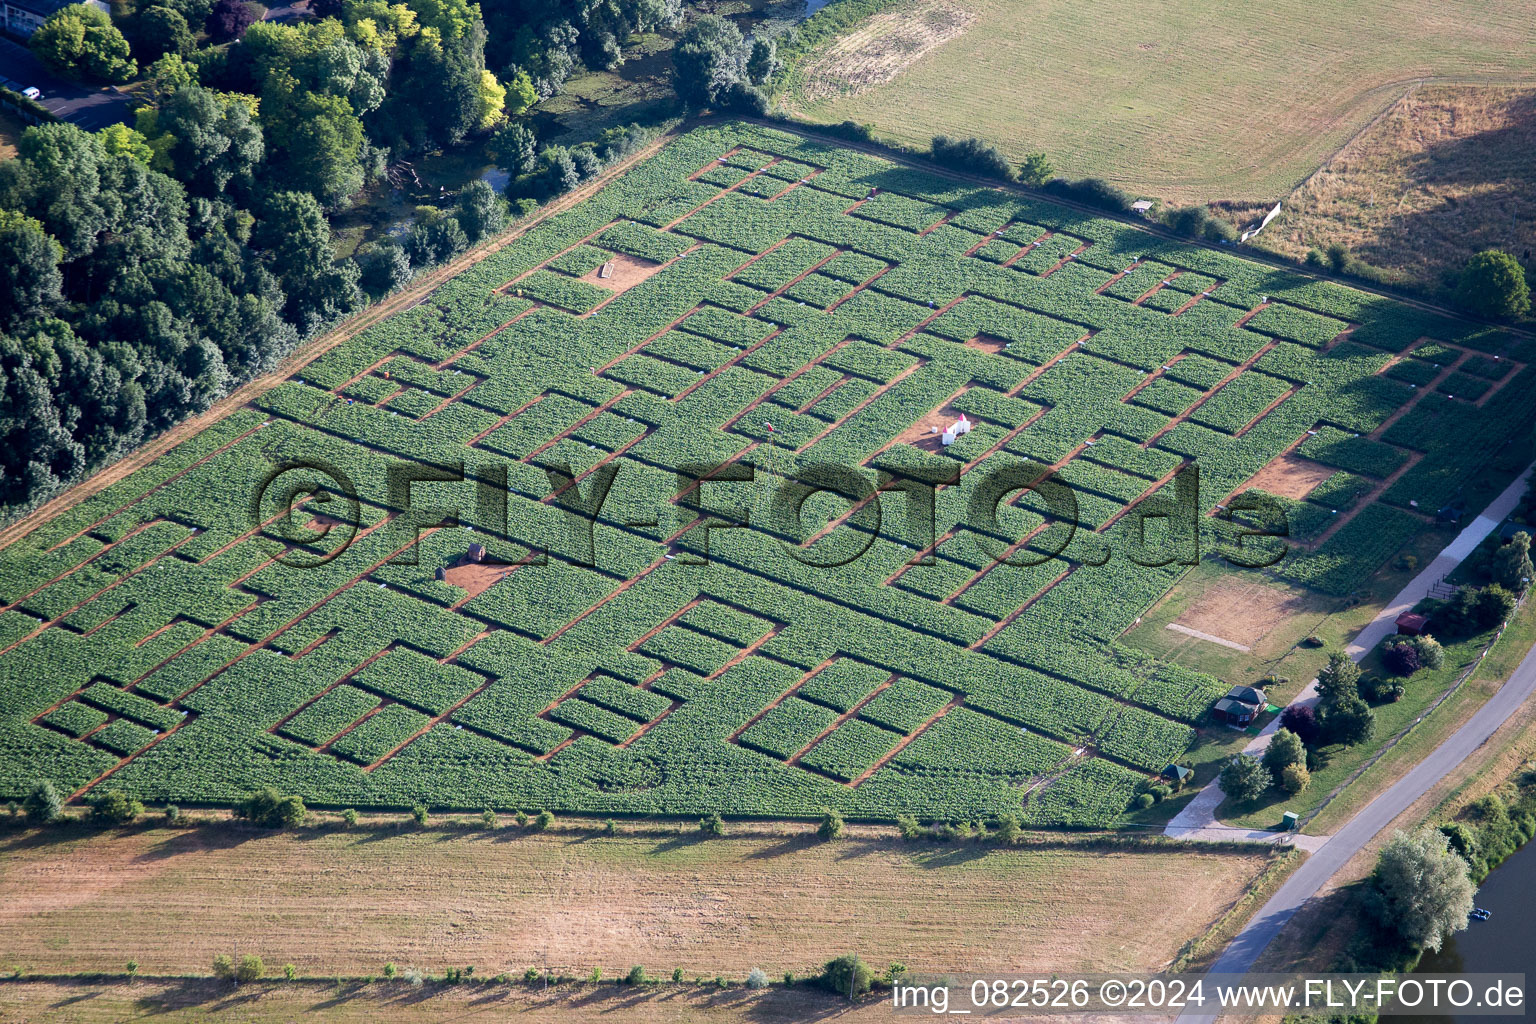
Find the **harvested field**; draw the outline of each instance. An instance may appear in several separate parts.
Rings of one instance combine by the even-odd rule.
[[[821,844],[802,827],[701,841],[696,833],[602,836],[591,830],[532,835],[520,830],[392,833],[311,830],[277,835],[222,828],[130,831],[107,839],[12,834],[0,842],[0,882],[9,896],[0,910],[0,967],[34,972],[117,971],[132,956],[146,973],[203,973],[219,951],[257,952],[272,966],[292,961],[305,975],[375,974],[386,961],[439,973],[445,965],[476,964],[478,974],[519,973],[534,963],[584,977],[597,965],[610,977],[639,962],[658,974],[679,965],[687,975],[742,977],[751,969],[806,971],[851,947],[876,962],[900,960],[916,970],[1148,970],[1161,966],[1222,916],[1267,863],[1268,854],[1122,848],[1053,840],[1009,850],[902,843],[856,831],[842,844]]]
[[[1352,141],[1285,201],[1285,211],[1257,240],[1260,245],[1295,259],[1338,242],[1369,264],[1392,271],[1421,286],[1438,287],[1445,272],[1458,269],[1472,253],[1495,247],[1520,255],[1536,247],[1536,165],[1530,158],[1536,143],[1536,88],[1433,85],[1408,91],[1381,120]],[[1250,212],[1235,209],[1234,219],[1247,220]]]
[[[1175,623],[1197,632],[1212,635],[1250,648],[1260,640],[1278,623],[1287,617],[1303,610],[1307,602],[1295,593],[1256,582],[1223,581],[1209,589],[1190,605]]]
[[[1184,0],[1109,9],[1065,0],[967,0],[975,19],[961,36],[907,60],[901,72],[885,83],[842,93],[829,90],[822,75],[802,72],[798,110],[818,123],[855,119],[904,144],[925,147],[934,133],[985,138],[1015,160],[1041,149],[1069,176],[1100,176],[1132,191],[1176,201],[1249,200],[1271,204],[1292,189],[1417,79],[1451,75],[1472,81],[1532,79],[1528,56],[1536,39],[1536,21],[1526,7],[1469,0],[1369,0],[1351,5],[1302,0],[1220,5]],[[856,27],[852,39],[875,31]]]
[[[874,15],[852,32],[835,41],[804,70],[804,96],[812,100],[844,95],[855,95],[888,82],[930,52],[965,32],[976,18],[974,13],[956,4],[937,0],[926,0],[895,11]]]
[[[614,254],[603,265],[583,276],[579,280],[619,293],[626,291],[650,277],[662,269],[663,264],[625,254]],[[609,275],[603,276],[605,268]]]
[[[1339,472],[1336,468],[1323,465],[1293,454],[1286,454],[1269,463],[1240,489],[1256,488],[1278,496],[1299,500],[1304,498],[1320,484]]]

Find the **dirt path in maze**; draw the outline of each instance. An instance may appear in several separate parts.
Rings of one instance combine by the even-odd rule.
[[[588,184],[541,208],[535,217],[518,223],[494,238],[415,278],[409,287],[355,314],[328,332],[299,345],[276,369],[250,380],[200,414],[179,423],[122,458],[59,493],[39,507],[0,530],[0,549],[8,547],[51,519],[136,472],[196,434],[253,401],[317,359],[372,326],[425,300],[438,287],[523,236],[530,229],[591,197],[616,178],[657,153],[678,135],[675,129],[660,136]]]

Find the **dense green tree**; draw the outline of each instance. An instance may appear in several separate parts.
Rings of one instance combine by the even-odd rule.
[[[63,802],[52,783],[48,781],[42,781],[35,784],[24,799],[22,809],[29,823],[36,825],[49,824],[59,819],[63,813]]]
[[[1317,687],[1321,704],[1326,704],[1331,700],[1341,696],[1358,696],[1358,682],[1361,674],[1358,665],[1343,652],[1335,651],[1330,653],[1328,663],[1318,672]]]
[[[372,244],[359,253],[360,285],[369,295],[378,298],[406,284],[412,276],[411,261],[404,248],[392,238]]]
[[[235,816],[269,828],[293,828],[302,824],[307,812],[302,800],[296,796],[284,796],[275,789],[268,787],[249,794],[234,806]]]
[[[1273,777],[1258,758],[1245,754],[1238,754],[1230,759],[1222,768],[1218,777],[1218,783],[1224,795],[1239,803],[1246,803],[1258,799],[1273,783]]]
[[[1463,271],[1457,289],[1457,300],[1463,308],[1477,315],[1500,320],[1517,319],[1526,315],[1531,307],[1529,286],[1522,267],[1514,256],[1498,250],[1487,250],[1470,257]]]
[[[486,181],[477,179],[471,182],[462,190],[455,203],[454,216],[463,230],[469,244],[473,244],[501,230],[506,221],[506,203]]]
[[[157,145],[163,159],[157,164],[184,184],[191,194],[214,197],[231,190],[238,195],[248,194],[254,186],[256,170],[263,160],[266,147],[261,129],[248,104],[236,97],[221,96],[194,84],[174,91],[153,119],[153,129],[161,140]]]
[[[719,103],[729,90],[747,77],[747,65],[751,49],[734,23],[715,15],[704,15],[695,20],[684,32],[673,48],[674,89],[682,100],[696,106],[713,106]]]
[[[1489,562],[1489,572],[1494,583],[1517,594],[1523,592],[1536,575],[1530,555],[1531,536],[1522,530],[1516,533],[1510,540],[1494,551]]]
[[[130,55],[129,44],[105,12],[84,4],[71,4],[56,11],[30,37],[29,44],[40,60],[52,70],[67,77],[109,83],[128,81],[136,73],[137,65]]]
[[[20,212],[0,209],[0,331],[11,330],[25,321],[48,315],[62,302],[62,277],[58,266],[63,254],[61,245],[45,233],[39,221]]]
[[[1026,155],[1024,159],[1019,165],[1018,180],[1023,184],[1035,187],[1042,186],[1054,176],[1054,167],[1045,152],[1033,152]]]
[[[513,122],[503,126],[495,133],[487,144],[487,152],[499,167],[515,177],[532,171],[536,165],[538,153],[537,138],[533,131],[522,123]]]
[[[778,57],[775,40],[758,38],[752,42],[745,69],[746,78],[754,85],[760,85],[766,83],[784,67],[783,61]]]
[[[468,247],[470,240],[456,218],[434,208],[422,208],[407,236],[406,249],[413,266],[422,267],[444,262]]]
[[[1275,733],[1263,753],[1262,760],[1263,766],[1277,779],[1284,768],[1291,765],[1305,763],[1305,747],[1297,734],[1287,729],[1282,728]]]
[[[1397,933],[1413,947],[1438,950],[1446,937],[1467,927],[1475,889],[1468,872],[1467,862],[1450,848],[1446,835],[1427,824],[1411,834],[1396,830],[1381,852],[1371,881],[1375,897],[1370,904],[1380,922]]]
[[[281,192],[273,195],[264,203],[252,235],[252,244],[261,252],[288,297],[287,317],[308,329],[355,309],[362,299],[357,285],[358,267],[351,261],[336,263],[331,245],[329,225],[318,202],[307,192]]]
[[[855,999],[869,992],[874,977],[873,973],[863,961],[855,955],[844,955],[829,961],[825,966],[820,980],[823,987],[846,998]]]
[[[105,153],[109,156],[126,156],[145,166],[150,166],[154,156],[154,151],[143,134],[121,123],[114,123],[100,130],[97,134]]]
[[[1368,741],[1374,734],[1375,723],[1373,711],[1358,694],[1344,693],[1337,697],[1320,703],[1318,709],[1319,724],[1326,741],[1352,746]]]
[[[173,54],[184,57],[190,55],[196,47],[196,41],[185,17],[177,9],[157,4],[139,9],[128,21],[133,54],[140,65],[147,65],[164,55]]]
[[[216,42],[225,42],[242,38],[246,32],[257,20],[250,6],[240,0],[219,0],[213,6],[205,20],[205,30]]]

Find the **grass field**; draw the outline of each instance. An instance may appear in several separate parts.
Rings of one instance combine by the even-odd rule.
[[[1270,862],[1270,850],[1227,852],[1046,840],[1006,850],[965,844],[904,844],[858,831],[841,844],[821,844],[811,834],[741,826],[724,839],[703,840],[695,833],[603,836],[590,829],[532,835],[517,829],[403,833],[314,829],[274,836],[210,826],[94,835],[86,831],[0,835],[0,881],[8,895],[0,915],[0,970],[35,973],[116,972],[135,958],[143,974],[206,974],[217,952],[257,952],[274,970],[291,961],[307,977],[378,975],[387,961],[440,976],[446,966],[476,965],[476,975],[521,974],[530,965],[585,979],[595,966],[612,978],[641,963],[652,975],[742,979],[753,967],[805,977],[827,960],[852,950],[881,966],[895,959],[918,971],[1150,970],[1167,964],[1185,941],[1213,927]]]
[[[405,312],[370,327],[132,475],[10,535],[0,582],[0,794],[20,795],[41,775],[77,798],[118,786],[152,800],[227,803],[266,783],[329,807],[484,806],[624,815],[818,816],[826,806],[871,819],[1021,816],[1034,825],[1100,825],[1118,821],[1139,784],[1197,743],[1194,726],[1229,683],[1120,641],[1199,553],[1158,524],[1175,502],[1205,551],[1234,555],[1246,523],[1213,515],[1235,495],[1272,487],[1268,526],[1285,525],[1292,546],[1268,576],[1336,599],[1368,588],[1381,563],[1427,536],[1425,511],[1522,468],[1527,453],[1492,442],[1520,434],[1536,412],[1531,340],[1144,234],[1124,224],[762,128],[725,124],[702,128],[463,273]],[[877,481],[939,480],[930,534],[908,495],[868,496]],[[405,460],[439,468],[416,486],[409,515],[387,467]],[[1074,517],[1022,486],[1046,479],[1073,498]],[[963,413],[975,427],[945,448],[936,432]],[[294,501],[313,524],[283,522]],[[789,475],[824,487],[783,490]]]
[[[1536,246],[1536,172],[1529,157],[1536,140],[1536,90],[1528,88],[1429,85],[1410,91],[1382,118],[1311,176],[1285,202],[1285,212],[1252,243],[1293,259],[1338,242],[1363,261],[1398,274],[1423,289],[1436,290],[1476,252],[1495,247],[1519,256]],[[1233,210],[1235,221],[1250,224],[1259,210]]]
[[[1133,191],[1182,202],[1239,199],[1272,202],[1283,197],[1371,118],[1419,78],[1530,77],[1529,54],[1536,28],[1524,7],[1468,1],[1378,0],[1347,5],[1315,0],[1281,0],[1265,4],[1220,4],[1175,0],[1106,9],[1065,0],[914,0],[865,38],[867,55],[846,53],[803,76],[792,104],[812,120],[872,122],[885,137],[924,147],[933,133],[982,136],[1014,157],[1044,149],[1065,174],[1101,176]],[[972,16],[961,35],[930,50],[914,40],[914,23],[939,23],[931,11],[956,7]],[[856,91],[880,56],[912,58],[893,80]]]

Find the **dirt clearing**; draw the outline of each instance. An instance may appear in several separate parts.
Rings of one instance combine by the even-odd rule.
[[[1273,628],[1290,616],[1308,609],[1308,601],[1303,597],[1285,590],[1259,583],[1232,580],[1217,583],[1195,600],[1175,622],[1188,630],[1217,637],[1238,645],[1251,648]]]
[[[1303,499],[1322,483],[1336,474],[1338,470],[1293,454],[1286,454],[1270,462],[1257,474],[1238,489],[1238,493],[1251,488],[1256,488],[1277,496],[1297,500]]]
[[[205,973],[217,952],[257,952],[270,964],[295,963],[302,975],[373,974],[387,962],[433,970],[470,964],[491,975],[544,963],[581,977],[599,965],[609,977],[639,962],[655,973],[742,977],[753,968],[802,973],[851,948],[878,964],[900,959],[915,970],[1148,970],[1162,965],[1224,914],[1267,863],[1266,854],[1149,849],[1053,840],[1007,850],[961,845],[903,844],[857,831],[840,844],[821,844],[806,830],[765,827],[753,834],[701,841],[697,833],[603,836],[589,827],[534,836],[515,828],[484,831],[307,830],[276,835],[236,829],[148,830],[88,837],[12,833],[0,842],[0,969],[33,972],[118,971],[132,957],[145,973]]]
[[[854,95],[891,81],[906,68],[939,46],[961,35],[975,19],[974,13],[953,3],[931,0],[900,10],[874,15],[859,25],[856,30],[837,40],[805,68],[803,95],[811,100],[843,95]]]
[[[622,293],[652,276],[662,268],[663,264],[625,254],[614,254],[606,263],[583,276],[580,280],[617,293]]]

